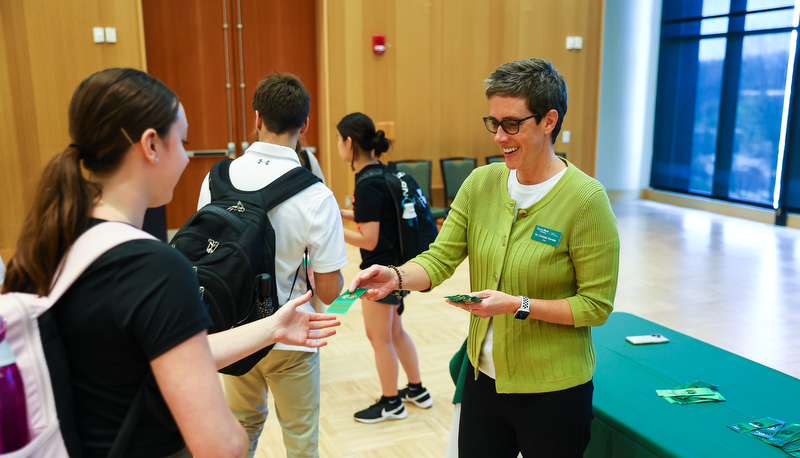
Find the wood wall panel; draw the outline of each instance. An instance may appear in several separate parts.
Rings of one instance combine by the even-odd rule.
[[[562,129],[571,130],[571,142],[565,145],[559,136],[555,150],[567,153],[568,159],[590,175],[595,173],[596,141],[603,12],[603,0],[566,0],[559,2],[540,0],[510,0],[488,3],[475,0],[352,0],[346,1],[316,0],[325,13],[317,29],[326,34],[320,55],[327,55],[325,71],[328,79],[322,86],[330,126],[323,126],[321,150],[336,153],[335,125],[342,116],[353,111],[363,111],[377,122],[394,123],[396,128],[395,148],[386,155],[385,160],[428,158],[436,164],[441,157],[472,156],[482,165],[486,157],[499,151],[480,120],[488,111],[488,102],[483,95],[483,81],[496,67],[505,62],[534,57],[550,59],[566,79],[569,89],[569,107]],[[345,196],[352,193],[353,172],[334,155],[331,160],[329,184],[343,206]],[[370,52],[372,34],[386,34],[387,52],[379,57]],[[441,173],[435,164],[432,181],[435,204],[443,204]],[[583,36],[584,49],[566,51],[566,36]]]
[[[28,45],[25,30],[25,12],[20,1],[16,4],[0,3],[0,58],[3,62],[0,66],[0,136],[3,140],[3,146],[0,150],[0,212],[0,254],[7,264],[23,222],[26,198],[32,190],[31,181],[38,175],[35,171],[38,167],[38,154],[33,154],[36,135],[35,111],[33,103],[24,103],[32,98],[33,88],[29,62],[25,57]],[[10,209],[22,209],[17,212]]]
[[[330,94],[329,87],[330,81],[327,63],[329,59],[327,41],[328,43],[327,30],[327,12],[326,5],[322,4],[315,0],[315,22],[317,31],[316,35],[318,74],[318,94]],[[330,120],[329,99],[318,96],[317,100],[318,114],[318,141],[317,146],[324,142],[322,135],[328,132],[323,126],[330,125]],[[326,161],[320,163],[321,169],[325,176],[330,176],[331,172],[329,159],[338,157],[334,152],[328,152],[324,154],[317,153],[318,158],[325,157]]]
[[[47,162],[69,144],[67,109],[72,93],[80,82],[91,73],[113,66],[143,68],[138,3],[127,0],[86,0],[79,2],[56,2],[41,0],[3,0],[0,4],[0,95],[0,137],[3,146],[0,153],[0,252],[6,262],[12,253],[39,175]],[[91,31],[94,26],[116,27],[119,42],[94,44]]]

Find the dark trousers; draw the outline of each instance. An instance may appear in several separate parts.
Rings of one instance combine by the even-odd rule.
[[[502,457],[516,458],[520,451],[525,458],[544,457],[562,458],[567,457],[581,457],[589,442],[591,422],[593,418],[592,407],[593,381],[565,390],[545,393],[501,394],[496,393],[495,380],[480,372],[478,380],[474,380],[474,368],[469,364],[463,389],[458,443],[459,457]]]

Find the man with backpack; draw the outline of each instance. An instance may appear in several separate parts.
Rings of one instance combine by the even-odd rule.
[[[271,389],[288,457],[318,457],[318,432],[320,385],[319,355],[315,349],[277,345],[243,376],[222,375],[224,391],[233,412],[248,433],[250,444],[248,455],[253,457],[267,413],[267,394]],[[275,278],[270,286],[276,290],[279,305],[307,291],[309,280],[313,280],[315,293],[322,302],[328,304],[338,297],[343,285],[340,269],[348,264],[338,204],[332,192],[318,181],[266,212],[275,233]],[[258,140],[249,147],[244,155],[230,162],[228,177],[234,189],[245,194],[258,192],[288,172],[301,166],[294,148],[300,135],[308,130],[309,120],[310,96],[300,80],[293,75],[275,73],[258,83],[253,99]],[[208,175],[202,184],[198,209],[211,202],[213,197]],[[304,263],[306,251],[314,278],[308,280]],[[307,304],[299,308],[310,312],[314,309]]]

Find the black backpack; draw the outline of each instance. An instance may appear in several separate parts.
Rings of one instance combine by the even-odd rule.
[[[391,241],[382,238],[397,254],[400,264],[404,263],[419,254],[427,250],[438,234],[438,229],[434,218],[428,206],[427,201],[416,181],[413,177],[401,171],[397,170],[394,162],[389,162],[383,172],[377,168],[366,171],[356,182],[356,188],[364,180],[382,175],[387,186],[395,207],[400,237],[400,243],[398,247]]]
[[[271,315],[284,301],[279,301],[277,290],[272,283],[275,276],[275,232],[266,214],[272,208],[306,188],[322,180],[301,167],[294,168],[259,191],[239,191],[232,186],[229,171],[232,158],[214,163],[209,176],[211,202],[196,212],[173,237],[171,245],[189,258],[198,276],[202,297],[213,323],[208,333],[220,332]],[[247,372],[272,349],[270,345],[220,370],[224,374],[241,375]]]

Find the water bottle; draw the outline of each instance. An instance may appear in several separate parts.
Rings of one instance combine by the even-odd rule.
[[[264,318],[273,315],[277,310],[277,308],[273,306],[270,296],[271,286],[271,276],[265,272],[256,276],[255,284],[256,288],[256,315],[258,319]]]
[[[414,206],[414,202],[411,198],[405,197],[402,202],[401,202],[404,208],[402,217],[406,224],[411,227],[415,227],[418,226],[418,221],[416,212]]]
[[[27,414],[26,399],[22,378],[9,344],[6,340],[6,323],[0,316],[0,453],[7,453],[20,449],[29,442],[29,430]]]

